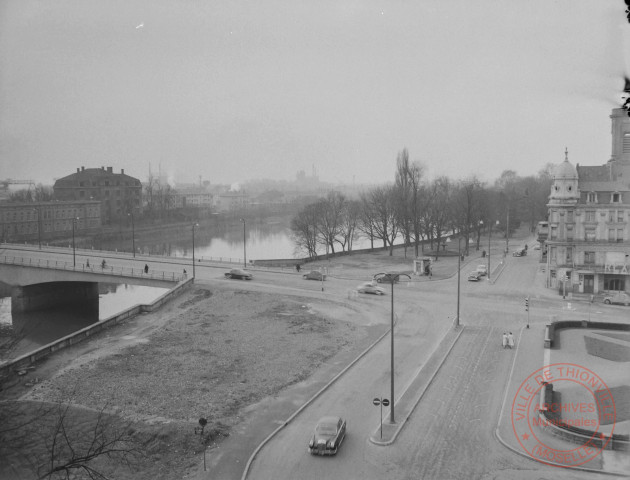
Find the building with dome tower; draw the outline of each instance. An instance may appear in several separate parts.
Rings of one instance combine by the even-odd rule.
[[[606,164],[599,166],[573,166],[568,160],[568,151],[565,150],[565,160],[555,168],[548,206],[548,234],[544,248],[547,253],[547,287],[558,288],[563,294],[577,293],[592,294],[622,291],[630,292],[630,119],[623,108],[612,111],[612,157]]]

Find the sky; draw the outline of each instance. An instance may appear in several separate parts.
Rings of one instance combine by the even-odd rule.
[[[0,178],[25,178],[48,184],[81,168],[111,166],[143,181],[158,170],[176,182],[208,181],[212,184],[231,184],[256,179],[294,180],[298,171],[315,172],[323,182],[377,184],[393,180],[397,154],[407,147],[411,160],[423,163],[428,177],[446,175],[456,180],[474,175],[491,182],[505,170],[533,176],[548,163],[563,162],[566,147],[572,164],[600,165],[611,159],[610,113],[622,104],[624,77],[630,69],[630,29],[621,0],[530,0],[524,3],[501,0],[232,0],[1,0],[0,5]]]

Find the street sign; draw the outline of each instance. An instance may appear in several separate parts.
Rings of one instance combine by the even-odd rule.
[[[380,406],[381,419],[380,422],[380,434],[382,440],[382,410],[384,405],[386,407],[390,405],[390,403],[389,399],[377,397],[373,399],[373,404],[376,406]]]
[[[383,399],[382,401],[382,405],[385,406],[389,406],[390,402],[388,399]]]
[[[373,399],[373,403],[375,406],[379,406],[381,403],[381,399],[379,398],[375,398]]]

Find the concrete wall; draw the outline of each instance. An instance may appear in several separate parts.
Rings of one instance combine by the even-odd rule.
[[[74,305],[82,309],[86,308],[98,311],[98,302],[99,298],[98,283],[92,282],[51,282],[25,286],[17,286],[13,287],[11,295],[12,301],[12,312],[22,313],[66,305]]]
[[[167,302],[178,296],[193,284],[193,279],[191,278],[181,282],[175,287],[161,296],[152,303],[148,304],[135,305],[115,315],[60,339],[12,361],[0,366],[0,378],[6,377],[13,373],[17,372],[57,351],[80,342],[106,329],[143,312],[151,312],[158,309]]]

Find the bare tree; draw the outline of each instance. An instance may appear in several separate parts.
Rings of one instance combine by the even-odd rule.
[[[430,186],[430,195],[431,201],[428,207],[427,223],[430,233],[431,245],[434,238],[437,242],[437,249],[438,253],[444,234],[448,235],[453,229],[452,201],[453,195],[453,187],[451,182],[448,177],[443,176],[435,179]]]
[[[396,219],[396,206],[397,200],[395,187],[390,186],[384,187],[377,187],[371,190],[368,197],[368,201],[370,205],[370,209],[373,213],[373,221],[374,237],[383,241],[383,247],[389,247],[389,256],[393,255],[393,250],[394,242],[399,232],[399,228]]]
[[[299,250],[305,251],[310,258],[317,256],[317,246],[320,241],[318,237],[318,233],[317,224],[319,220],[318,208],[317,204],[311,204],[306,206],[297,213],[291,220],[291,229],[294,242]]]

